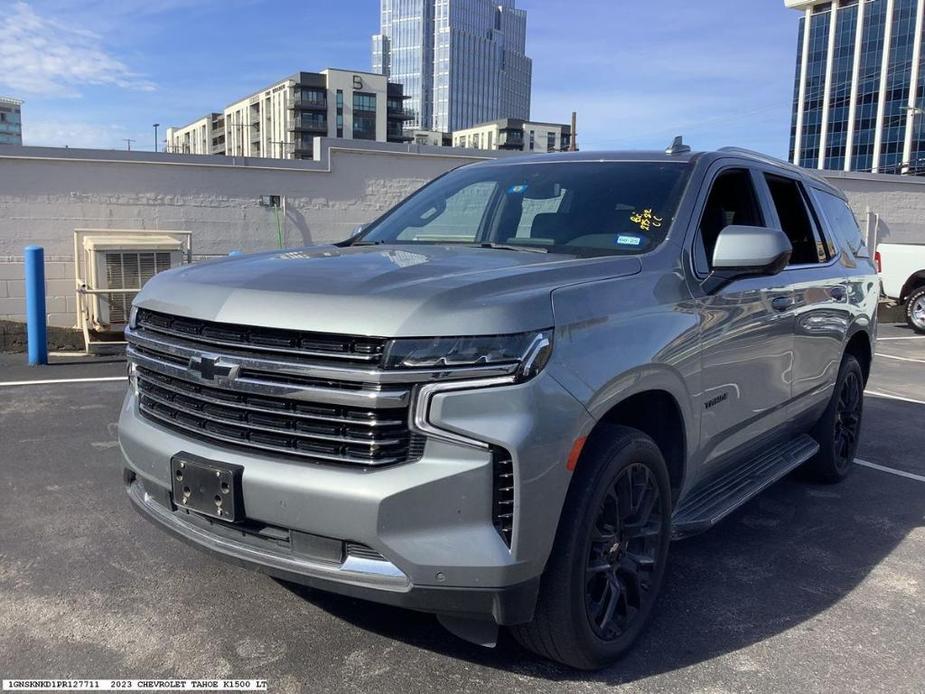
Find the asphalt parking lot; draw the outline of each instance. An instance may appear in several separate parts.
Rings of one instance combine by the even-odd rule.
[[[815,486],[787,477],[707,534],[673,544],[666,586],[652,625],[635,650],[616,667],[597,673],[574,672],[526,654],[506,634],[495,651],[471,646],[444,632],[433,617],[310,591],[220,562],[167,536],[133,512],[123,490],[116,424],[124,387],[122,360],[69,358],[41,370],[21,366],[22,355],[0,355],[0,677],[5,678],[70,677],[74,678],[247,677],[268,679],[271,691],[480,691],[761,692],[922,692],[925,688],[925,340],[901,326],[882,326],[866,402],[859,464],[847,481],[837,486]],[[11,386],[19,381],[105,378],[115,379]]]

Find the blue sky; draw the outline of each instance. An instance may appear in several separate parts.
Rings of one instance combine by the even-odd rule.
[[[31,145],[125,148],[124,138],[136,139],[133,149],[154,149],[153,123],[178,126],[296,71],[337,67],[370,70],[370,35],[378,29],[378,0],[6,0],[0,23],[0,94],[24,99],[24,142]],[[698,150],[730,144],[754,148],[778,156],[787,155],[798,14],[784,8],[783,0],[517,0],[528,13],[528,53],[533,59],[533,119],[566,122],[572,110],[578,110],[581,149],[663,147],[681,132]]]

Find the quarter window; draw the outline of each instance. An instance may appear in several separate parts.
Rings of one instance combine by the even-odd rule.
[[[829,193],[818,190],[813,190],[815,199],[825,217],[832,232],[847,249],[857,255],[865,245],[859,226],[850,208],[844,200]]]

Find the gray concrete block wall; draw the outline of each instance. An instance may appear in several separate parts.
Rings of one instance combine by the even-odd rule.
[[[223,255],[234,249],[249,252],[276,248],[280,231],[286,247],[341,241],[359,224],[371,221],[418,187],[450,169],[505,153],[432,147],[318,139],[317,161],[292,161],[152,153],[22,147],[4,147],[0,153],[0,318],[22,319],[24,312],[21,254],[24,246],[35,243],[45,247],[49,321],[53,325],[67,326],[76,323],[76,302],[73,289],[73,229],[78,228],[191,230],[196,255]],[[862,225],[868,208],[880,215],[880,241],[925,242],[925,178],[825,172],[830,181],[844,190]],[[264,195],[281,195],[285,206],[278,211],[259,205]]]
[[[24,316],[22,254],[24,246],[35,243],[45,248],[47,305],[50,325],[70,326],[76,323],[73,258],[73,232],[74,228],[191,230],[195,255],[225,255],[232,250],[251,252],[276,248],[281,234],[285,248],[344,240],[357,225],[369,222],[425,183],[454,167],[496,156],[495,152],[319,139],[317,161],[292,161],[151,153],[21,147],[4,147],[0,153],[0,319],[22,320]],[[261,195],[281,195],[285,206],[277,211],[260,205]]]
[[[496,155],[492,152],[320,139],[318,161],[294,161],[205,156],[20,147],[8,147],[0,151],[0,255],[19,255],[29,242],[44,246],[47,255],[71,256],[73,228],[140,229],[192,230],[194,253],[225,254],[230,250],[259,251],[278,246],[277,213],[285,247],[344,240],[358,224],[369,222],[420,186],[452,168]],[[285,207],[279,211],[259,205],[261,195],[281,195]]]
[[[45,265],[46,281],[46,312],[48,324],[57,327],[71,327],[75,325],[77,313],[73,262],[68,258],[46,257]],[[6,320],[20,322],[25,320],[25,271],[22,257],[11,256],[0,258],[0,320]]]
[[[820,172],[834,185],[844,192],[853,211],[864,231],[867,224],[866,220],[868,211],[876,215],[879,221],[875,223],[878,243],[925,243],[925,177],[876,174],[856,172],[827,172]],[[870,229],[872,235],[875,228]]]

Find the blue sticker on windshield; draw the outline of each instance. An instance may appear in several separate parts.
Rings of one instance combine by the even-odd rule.
[[[616,241],[616,245],[635,246],[640,246],[643,240],[641,237],[633,235],[618,235]]]
[[[508,194],[521,194],[525,193],[528,187],[526,183],[512,186],[508,190]]]

